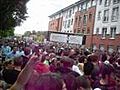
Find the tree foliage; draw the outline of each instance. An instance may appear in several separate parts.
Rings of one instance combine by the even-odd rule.
[[[24,36],[30,36],[31,35],[31,31],[26,31],[24,34]]]
[[[14,36],[14,28],[12,28],[8,30],[0,30],[0,38],[3,37]]]
[[[14,26],[19,26],[25,19],[26,21],[27,15],[26,17],[27,11],[26,5],[29,0],[0,0],[0,30],[12,30],[10,29],[16,27]]]

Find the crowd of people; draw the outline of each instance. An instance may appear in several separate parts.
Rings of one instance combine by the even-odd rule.
[[[0,86],[1,90],[53,90],[120,90],[120,53],[118,52],[108,53],[106,50],[102,51],[98,49],[92,51],[86,48],[83,48],[76,45],[71,46],[66,44],[56,43],[49,43],[51,42],[43,43],[37,43],[33,41],[26,42],[22,40],[4,40],[0,42]]]

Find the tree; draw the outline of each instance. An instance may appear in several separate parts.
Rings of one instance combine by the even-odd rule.
[[[11,30],[11,28],[13,28],[17,26],[21,25],[21,24],[25,19],[26,21],[27,15],[26,17],[27,11],[26,5],[29,0],[0,0],[0,30]]]
[[[14,36],[14,28],[12,28],[8,30],[0,30],[0,38],[3,37]]]
[[[33,35],[36,35],[36,31],[34,29],[32,32]]]
[[[26,31],[24,34],[24,36],[30,36],[31,35],[31,31]]]

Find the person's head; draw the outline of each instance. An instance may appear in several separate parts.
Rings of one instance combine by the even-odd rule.
[[[31,51],[32,50],[28,47],[25,47],[24,50],[24,54],[26,55],[30,55]]]
[[[102,79],[106,79],[111,76],[111,75],[113,71],[113,69],[110,65],[104,64],[102,67]]]
[[[83,70],[85,75],[91,75],[92,71],[93,71],[94,67],[93,63],[89,62],[85,63],[84,64]]]
[[[79,63],[84,63],[86,58],[86,56],[82,55],[80,56],[79,54],[78,59]]]
[[[49,60],[49,58],[48,54],[42,54],[41,61],[42,62],[46,61],[44,60]]]
[[[18,47],[14,47],[13,50],[14,54],[17,50],[18,52]]]
[[[90,90],[91,87],[90,82],[85,76],[80,76],[76,78],[77,84],[77,86],[78,90]]]
[[[51,60],[53,58],[57,55],[54,53],[50,53],[49,56]]]
[[[74,76],[70,73],[66,74],[62,74],[62,78],[64,81],[66,85],[67,90],[77,90],[77,86],[76,77]]]
[[[63,66],[63,67],[68,68],[72,68],[73,64],[74,64],[74,60],[68,57],[65,56],[61,58],[61,62]]]
[[[15,67],[21,67],[22,66],[22,62],[23,58],[21,57],[16,57],[13,59],[13,63]]]
[[[88,62],[90,60],[92,62],[97,63],[98,61],[98,56],[95,54],[91,54],[88,58]]]
[[[107,60],[107,55],[108,54],[104,53],[102,55],[101,61],[102,59],[102,63],[103,62]]]
[[[26,85],[25,87],[25,90],[62,90],[63,86],[63,81],[59,75],[54,73],[50,73],[46,74],[41,74],[36,81],[36,82],[29,86],[30,85]]]
[[[13,69],[13,61],[11,60],[7,60],[9,61],[5,61],[3,65],[6,69]]]

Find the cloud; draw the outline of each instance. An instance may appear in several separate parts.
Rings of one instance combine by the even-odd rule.
[[[49,20],[48,16],[67,6],[79,0],[30,0],[28,4],[27,3],[28,10],[28,14],[29,18],[27,18],[27,20],[22,23],[23,24],[19,27],[16,27],[15,29],[15,33],[23,34],[25,31],[30,31],[34,30],[39,31],[44,31],[48,30],[48,24]]]

